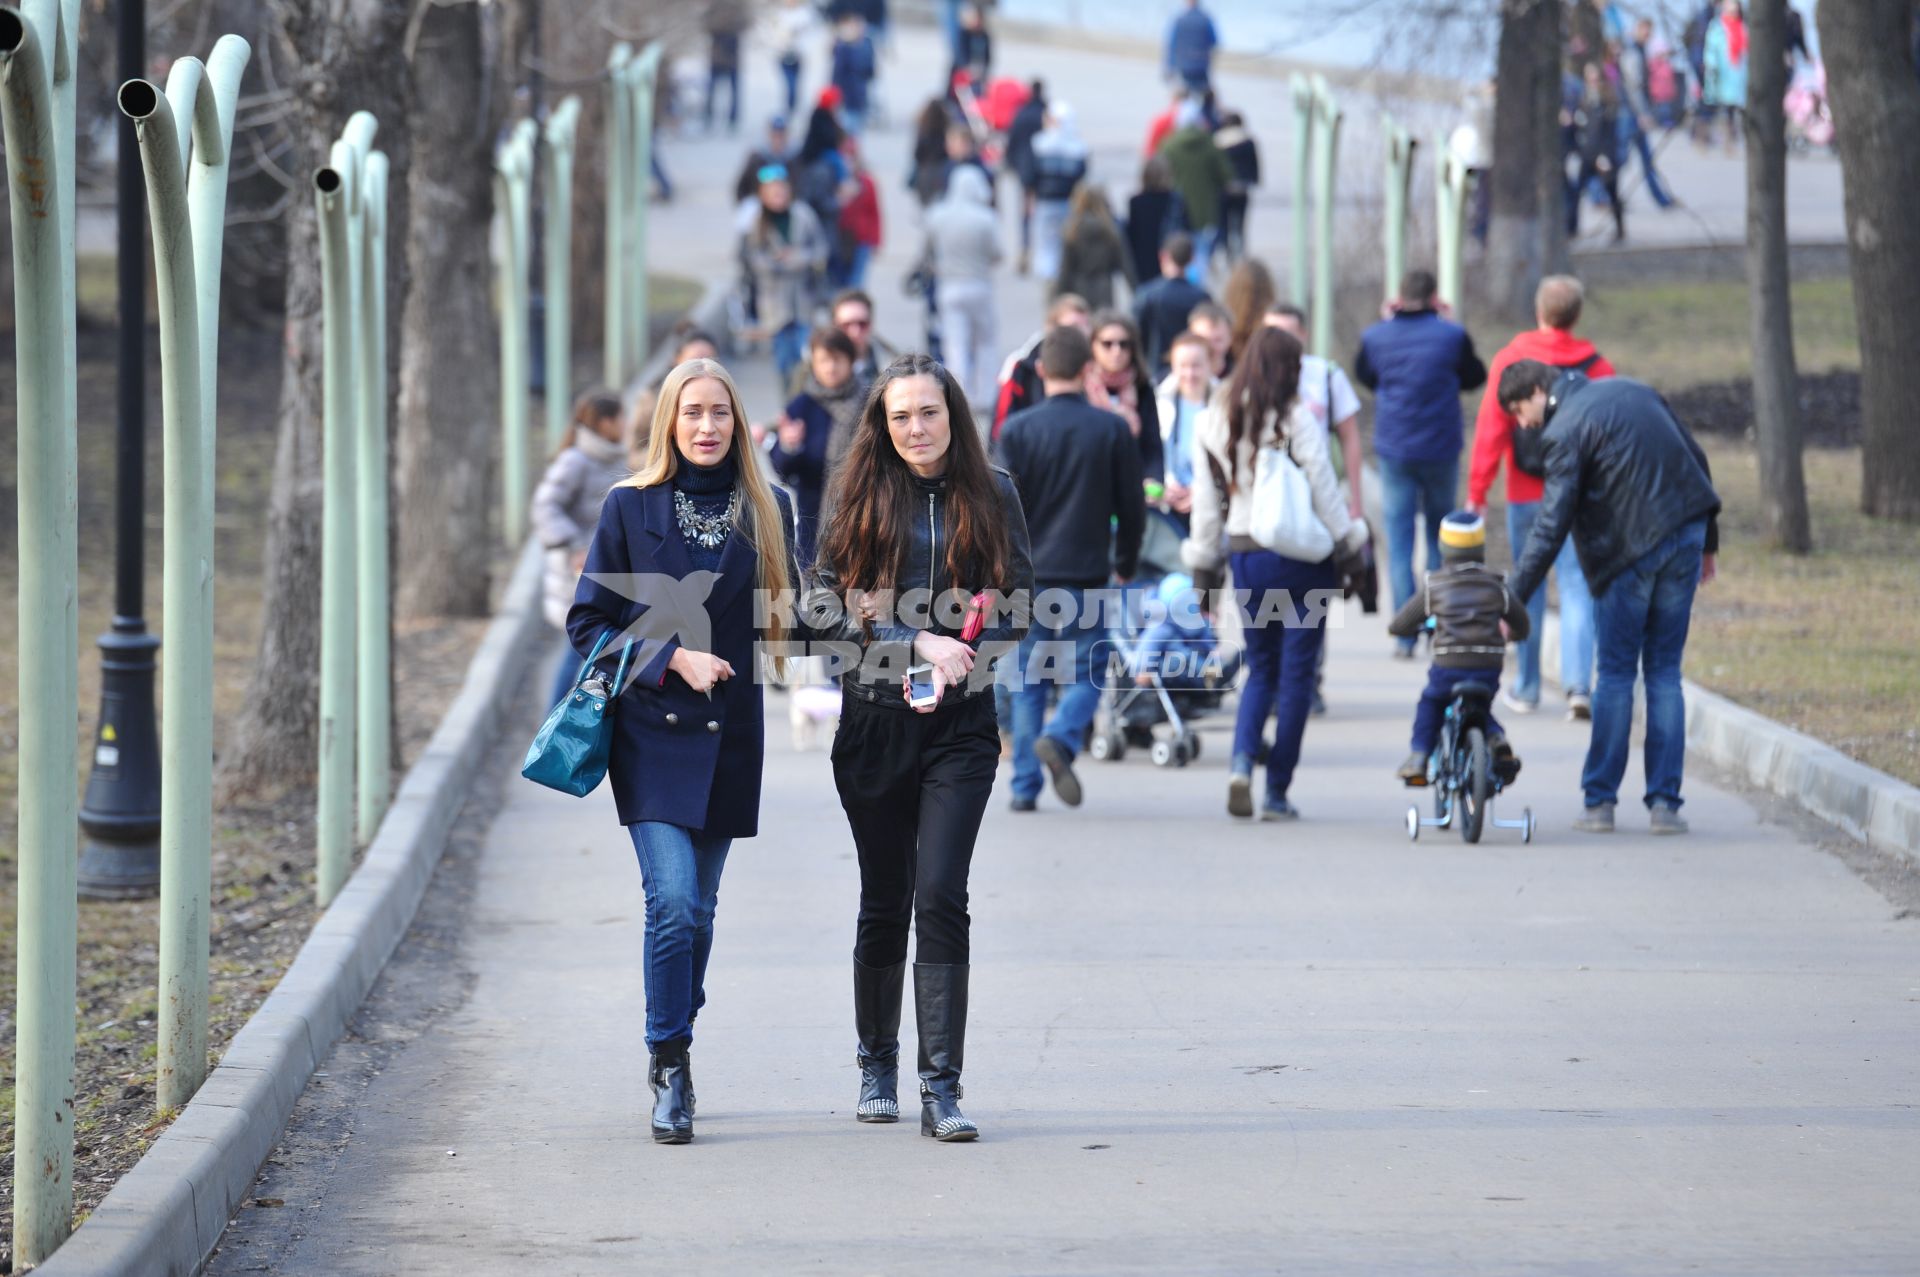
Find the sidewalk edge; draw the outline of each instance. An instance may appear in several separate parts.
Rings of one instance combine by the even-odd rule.
[[[1689,751],[1796,805],[1876,849],[1920,864],[1920,789],[1857,761],[1829,745],[1731,701],[1689,680],[1683,680]],[[1557,684],[1559,633],[1557,611],[1548,611],[1542,646],[1543,680]]]
[[[465,681],[419,759],[411,766],[360,865],[321,917],[280,982],[237,1034],[201,1089],[67,1242],[35,1271],[50,1277],[178,1277],[199,1272],[272,1150],[313,1072],[345,1028],[407,930],[485,752],[497,737],[501,714],[526,669],[525,651],[544,626],[539,607],[543,556],[537,540],[522,548],[499,608],[470,661]]]

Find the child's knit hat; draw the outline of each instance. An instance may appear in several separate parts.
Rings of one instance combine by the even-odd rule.
[[[1457,511],[1446,516],[1440,524],[1439,535],[1442,557],[1444,561],[1473,560],[1484,560],[1486,539],[1485,524],[1481,516],[1470,511]]]

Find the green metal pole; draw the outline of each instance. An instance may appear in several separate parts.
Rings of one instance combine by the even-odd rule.
[[[628,312],[626,252],[629,190],[627,172],[629,166],[630,88],[626,70],[633,56],[630,46],[622,42],[613,48],[608,63],[608,96],[604,121],[607,167],[605,187],[604,304],[603,365],[604,382],[616,391],[624,387],[626,346],[624,331]]]
[[[499,278],[499,303],[501,315],[502,531],[509,546],[518,546],[525,534],[528,469],[529,372],[531,337],[528,313],[530,196],[535,128],[531,121],[521,120],[502,149],[496,165],[496,192],[504,227],[503,249]]]
[[[1291,221],[1292,245],[1292,276],[1290,282],[1290,295],[1296,306],[1307,307],[1310,297],[1309,221],[1310,215],[1310,162],[1316,102],[1311,83],[1302,75],[1295,73],[1290,78],[1292,102],[1293,211]]]
[[[353,848],[352,787],[354,778],[356,629],[355,624],[355,427],[359,403],[355,385],[356,234],[361,152],[344,136],[334,143],[329,164],[315,175],[322,261],[324,346],[322,597],[317,825],[317,901],[323,907],[332,901],[350,873]]]
[[[1326,358],[1332,358],[1335,296],[1334,265],[1334,183],[1339,132],[1343,116],[1324,78],[1313,76],[1316,101],[1316,144],[1313,149],[1314,158],[1315,258],[1311,333],[1313,353]]]
[[[14,262],[18,546],[18,917],[13,1252],[16,1268],[38,1264],[52,1254],[71,1231],[77,915],[77,528],[73,262],[74,48],[79,0],[27,0],[19,10],[0,10],[0,127],[4,127]]]
[[[1407,225],[1408,201],[1415,144],[1408,130],[1396,123],[1391,116],[1383,113],[1382,130],[1386,142],[1384,255],[1385,295],[1392,295],[1406,269]]]
[[[1468,177],[1466,166],[1452,151],[1443,137],[1436,137],[1436,186],[1438,239],[1436,269],[1440,297],[1453,308],[1455,321],[1461,321],[1464,312],[1462,267],[1466,188]]]
[[[389,592],[389,540],[386,246],[388,159],[377,150],[364,159],[361,186],[362,245],[360,311],[356,317],[359,401],[355,471],[357,482],[357,671],[357,834],[362,843],[371,842],[388,806],[391,790],[391,614]]]
[[[581,103],[577,96],[568,96],[551,114],[545,128],[545,184],[544,253],[546,314],[545,335],[547,449],[558,450],[570,431],[572,345],[570,285],[571,281],[571,232],[574,150]]]
[[[633,198],[631,208],[634,221],[629,248],[632,254],[631,318],[628,333],[632,353],[629,365],[636,373],[645,365],[649,352],[651,323],[648,280],[650,264],[649,233],[656,84],[663,52],[660,42],[653,42],[644,49],[635,63],[633,100],[634,120],[634,159],[632,173]]]

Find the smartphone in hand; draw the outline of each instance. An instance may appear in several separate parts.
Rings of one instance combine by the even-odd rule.
[[[932,708],[938,704],[939,693],[933,678],[933,666],[929,664],[919,664],[908,668],[908,698],[910,706],[915,709]]]

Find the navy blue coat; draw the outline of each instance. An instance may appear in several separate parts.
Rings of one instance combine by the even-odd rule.
[[[605,500],[567,622],[569,641],[583,658],[604,631],[615,631],[599,664],[612,676],[624,634],[634,637],[628,684],[616,698],[609,775],[621,823],[661,821],[721,836],[743,838],[756,834],[764,749],[763,697],[757,676],[755,592],[758,558],[746,517],[727,540],[717,573],[696,572],[675,518],[672,486],[664,484],[643,488],[615,486]],[[703,696],[666,667],[683,640],[690,649],[716,654],[733,665],[734,675]],[[789,577],[797,590],[800,578],[792,559],[794,528],[790,501],[776,490],[789,556]]]
[[[1401,312],[1366,329],[1354,364],[1355,377],[1375,393],[1373,440],[1376,452],[1382,459],[1401,462],[1445,461],[1458,458],[1464,443],[1464,423],[1459,396],[1486,383],[1487,373],[1465,328],[1429,310]]]

